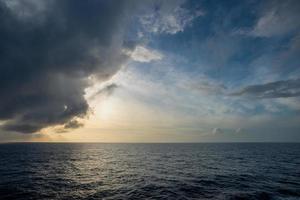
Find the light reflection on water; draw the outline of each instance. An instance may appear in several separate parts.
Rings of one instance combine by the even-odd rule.
[[[147,198],[158,199],[300,199],[300,144],[169,144],[39,144],[0,144],[0,199],[143,199]]]

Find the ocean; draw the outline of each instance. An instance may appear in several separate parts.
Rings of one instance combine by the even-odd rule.
[[[211,143],[189,144],[125,144],[69,143],[13,143],[0,145],[0,199],[34,199],[38,200],[49,199],[63,199],[67,200],[80,199],[180,199],[206,199],[221,200],[260,199],[289,200],[300,199],[300,143]]]

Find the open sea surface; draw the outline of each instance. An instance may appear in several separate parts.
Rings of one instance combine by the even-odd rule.
[[[38,200],[49,199],[63,199],[67,200],[80,199],[190,199],[236,200],[245,199],[258,199],[293,200],[300,199],[300,144],[294,143],[287,144],[275,143],[238,143],[194,144],[86,144],[17,143],[13,144],[0,144],[0,199],[34,199]]]

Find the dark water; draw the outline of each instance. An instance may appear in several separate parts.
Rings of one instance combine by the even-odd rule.
[[[0,199],[131,199],[300,199],[300,144],[255,144],[250,144],[4,144],[0,145]]]

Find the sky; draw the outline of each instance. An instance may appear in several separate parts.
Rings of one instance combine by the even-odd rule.
[[[220,1],[202,0],[129,0],[125,1],[79,0],[0,0],[0,142],[196,142],[300,142],[300,2],[296,0],[277,1],[235,0]]]

